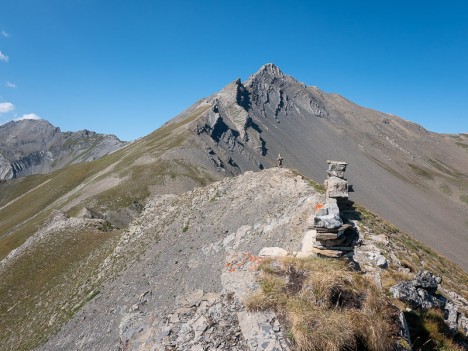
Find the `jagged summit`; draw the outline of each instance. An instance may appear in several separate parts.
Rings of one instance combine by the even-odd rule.
[[[299,84],[303,87],[306,87],[291,76],[283,73],[279,67],[272,63],[267,63],[260,68],[257,72],[252,75],[244,82],[243,82],[245,86],[250,86],[254,84],[259,81],[267,89],[267,85],[274,84],[282,83]]]
[[[279,67],[272,63],[266,63],[252,76],[263,75],[267,74],[277,78],[282,78],[285,76],[284,74]]]

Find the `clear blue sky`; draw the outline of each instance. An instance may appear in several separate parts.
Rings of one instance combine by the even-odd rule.
[[[146,135],[199,99],[215,92],[238,77],[244,80],[264,63],[275,63],[286,73],[309,85],[315,85],[328,92],[336,92],[359,104],[397,115],[416,122],[433,131],[455,133],[468,132],[468,3],[464,1],[331,1],[220,0],[216,1],[95,0],[0,0],[0,123],[34,113],[65,130],[89,129],[107,133],[114,133],[126,141]]]

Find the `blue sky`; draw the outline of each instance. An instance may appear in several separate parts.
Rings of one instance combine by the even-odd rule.
[[[114,133],[126,141],[146,135],[199,99],[215,92],[238,77],[244,80],[266,62],[274,62],[286,73],[309,85],[315,85],[328,92],[338,93],[361,105],[397,115],[420,124],[432,131],[453,133],[468,132],[468,4],[464,1],[303,1],[247,0],[227,1],[87,0],[0,0],[0,123],[24,116],[39,116],[66,130],[88,129],[106,133]]]

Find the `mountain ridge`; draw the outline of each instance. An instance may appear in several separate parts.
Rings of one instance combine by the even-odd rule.
[[[118,347],[120,341],[139,342],[141,327],[153,330],[146,323],[155,316],[148,308],[163,308],[167,301],[165,313],[175,306],[176,296],[197,289],[219,292],[225,251],[235,245],[254,254],[262,245],[277,246],[296,251],[306,222],[301,213],[313,211],[314,203],[305,202],[305,197],[318,196],[326,159],[348,161],[347,176],[355,191],[351,197],[404,229],[409,228],[422,243],[402,234],[398,229],[359,206],[366,234],[372,236],[374,244],[389,260],[395,276],[385,277],[391,281],[410,271],[426,269],[443,276],[445,286],[466,297],[465,221],[466,205],[461,196],[466,188],[467,158],[464,146],[468,137],[438,135],[399,118],[358,106],[336,96],[281,76],[274,67],[268,66],[244,82],[236,79],[219,92],[199,101],[152,133],[108,155],[93,161],[71,165],[53,172],[0,182],[0,276],[7,284],[0,286],[0,313],[5,316],[2,338],[6,344],[28,349],[44,344],[49,337],[64,328],[42,348],[78,348],[95,344],[105,348]],[[284,158],[284,166],[298,171],[274,169],[279,152]],[[198,279],[200,272],[214,272],[211,276]],[[439,256],[438,252],[453,260],[455,264]],[[205,267],[196,272],[197,263]],[[146,293],[150,284],[153,293]],[[169,282],[166,287],[156,285]]]
[[[0,126],[0,180],[10,179],[40,173],[47,173],[73,163],[84,162],[99,158],[128,144],[119,140],[116,136],[108,134],[101,134],[84,129],[74,132],[63,132],[46,120],[40,119],[25,119],[17,121],[11,121]]]
[[[237,175],[247,170],[258,170],[274,166],[279,152],[283,155],[286,166],[295,168],[310,178],[321,179],[320,167],[326,159],[346,159],[352,165],[349,170],[360,202],[391,221],[400,223],[401,227],[464,267],[468,267],[462,248],[468,245],[463,233],[468,181],[467,135],[447,136],[430,132],[414,123],[354,104],[345,99],[308,86],[285,74],[272,64],[263,66],[243,83],[238,79],[229,84],[219,92],[199,101],[152,133],[99,163],[110,167],[103,171],[99,185],[82,186],[78,188],[79,199],[64,205],[67,211],[78,213],[83,206],[93,208],[119,227],[125,227],[137,213],[128,209],[132,202],[144,203],[146,196],[160,193],[185,191],[196,185],[204,185],[225,176]],[[114,202],[113,197],[122,198],[122,206]],[[3,198],[12,200],[7,191]],[[445,233],[443,239],[437,233]],[[94,166],[89,164],[91,173]]]

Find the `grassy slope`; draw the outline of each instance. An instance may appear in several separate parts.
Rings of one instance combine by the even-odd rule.
[[[87,228],[76,231],[70,230],[57,232],[33,248],[25,255],[18,258],[10,268],[0,271],[0,316],[0,338],[3,342],[1,349],[8,350],[28,350],[46,341],[49,335],[58,331],[59,327],[70,318],[88,301],[98,294],[98,288],[100,281],[97,274],[97,270],[102,262],[112,251],[115,246],[120,235],[120,231],[104,232],[91,228]]]

